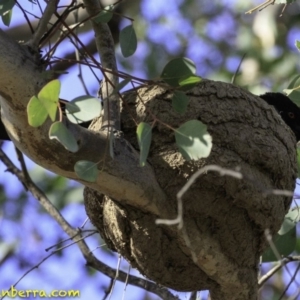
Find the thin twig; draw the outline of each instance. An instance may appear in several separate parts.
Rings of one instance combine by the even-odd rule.
[[[28,11],[27,13],[19,3],[18,0],[15,0],[16,5],[19,7],[22,12],[25,19],[29,27],[32,34],[34,33],[34,30],[30,21],[27,15]]]
[[[291,262],[300,261],[300,256],[288,256],[280,261],[275,267],[270,270],[264,275],[259,279],[258,284],[258,288],[261,289],[266,282],[267,281],[275,274],[286,265]]]
[[[183,195],[187,192],[193,183],[202,175],[208,172],[209,171],[214,171],[218,172],[221,176],[227,175],[238,179],[242,179],[243,175],[238,171],[234,171],[229,169],[223,168],[217,165],[208,165],[200,169],[191,176],[187,182],[176,195],[177,199],[178,210],[178,214],[176,218],[172,220],[158,219],[156,220],[156,224],[175,225],[179,224],[178,225],[180,230],[181,227],[182,229],[183,223],[183,212],[182,199]]]
[[[120,267],[120,265],[122,258],[119,254],[118,256],[118,261],[116,271],[115,277],[114,277],[113,281],[109,295],[108,299],[110,300],[115,286],[115,284],[119,275]]]
[[[131,265],[129,265],[128,268],[127,275],[125,283],[123,292],[122,299],[123,300],[125,299],[126,289],[128,285],[128,280],[131,269]]]
[[[285,295],[287,291],[291,285],[295,280],[297,274],[300,268],[300,264],[299,263],[295,271],[288,284],[284,290],[281,295],[278,299],[278,300],[282,300]],[[299,288],[299,285],[298,286]]]
[[[250,10],[245,13],[246,14],[251,14],[255,11],[258,10],[260,11],[264,9],[270,5],[273,5],[275,2],[275,0],[266,0],[266,1]]]
[[[246,53],[244,53],[235,72],[232,78],[231,82],[233,85],[238,74],[242,63],[246,56]]]

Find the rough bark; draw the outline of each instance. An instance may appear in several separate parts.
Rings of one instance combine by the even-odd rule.
[[[138,153],[120,134],[116,134],[114,140],[114,160],[110,156],[107,145],[108,140],[106,132],[93,132],[64,120],[66,125],[73,134],[79,146],[79,152],[71,153],[57,142],[48,138],[48,132],[51,125],[50,121],[37,128],[29,127],[27,119],[27,105],[31,97],[37,94],[46,83],[48,78],[44,70],[43,64],[40,60],[39,54],[34,53],[26,46],[21,45],[8,37],[4,32],[0,30],[0,93],[1,117],[11,139],[18,148],[29,157],[43,167],[65,177],[76,180],[92,188],[136,207],[140,207],[155,214],[170,216],[170,210],[165,202],[165,196],[156,181],[152,168],[148,165],[142,169],[138,166],[139,158]],[[101,172],[95,183],[84,182],[78,178],[74,171],[74,165],[77,161],[86,159],[97,163]],[[139,174],[138,178],[131,174]]]
[[[114,145],[114,160],[109,156],[105,132],[94,132],[66,122],[79,144],[79,151],[75,154],[67,151],[58,143],[48,138],[49,122],[39,128],[33,128],[28,125],[26,107],[29,100],[46,82],[44,67],[37,54],[33,53],[25,46],[19,45],[0,31],[0,87],[1,117],[12,140],[19,149],[40,165],[58,174],[82,182],[86,187],[86,206],[88,215],[111,247],[119,252],[144,274],[159,283],[178,290],[191,290],[210,289],[214,299],[256,299],[257,291],[256,271],[259,255],[265,247],[264,231],[267,227],[273,233],[278,229],[291,199],[262,193],[269,188],[293,190],[295,175],[295,138],[276,112],[262,100],[239,88],[225,83],[205,81],[188,93],[190,100],[188,112],[182,116],[175,113],[171,107],[171,91],[159,86],[145,87],[139,90],[139,98],[134,90],[126,94],[122,118],[123,134],[116,135]],[[213,148],[210,157],[194,162],[184,162],[175,145],[173,133],[159,123],[153,131],[153,141],[148,165],[142,169],[138,165],[138,154],[135,133],[137,124],[132,120],[152,122],[150,111],[158,118],[175,128],[188,119],[200,119],[208,125],[208,129],[213,138]],[[187,236],[176,227],[156,226],[154,222],[156,218],[171,218],[176,216],[176,193],[196,170],[208,164],[215,164],[229,168],[240,167],[245,179],[239,180],[210,173],[201,176],[184,197],[184,224]],[[86,159],[99,163],[100,176],[94,184],[79,180],[73,169],[75,161]]]
[[[268,105],[261,99],[233,85],[217,82],[205,81],[188,93],[190,101],[187,113],[181,116],[173,111],[171,105],[172,91],[159,86],[147,87],[126,94],[122,117],[124,137],[137,149],[134,120],[152,122],[150,111],[158,118],[175,128],[189,119],[199,119],[208,125],[208,130],[213,138],[213,147],[211,155],[194,163],[185,161],[177,150],[173,133],[163,125],[158,124],[153,131],[153,138],[149,160],[154,170],[159,184],[165,193],[170,204],[176,209],[176,194],[194,172],[205,165],[214,164],[233,169],[238,167],[244,175],[243,180],[227,177],[221,177],[215,173],[209,173],[201,176],[184,197],[184,224],[190,243],[189,247],[182,232],[175,227],[157,226],[155,222],[156,216],[127,205],[108,197],[99,194],[90,189],[85,189],[85,204],[88,215],[110,247],[120,253],[144,275],[157,282],[177,290],[185,291],[210,289],[213,299],[257,299],[257,272],[259,256],[266,247],[264,229],[270,229],[272,233],[277,231],[290,204],[291,198],[264,193],[271,188],[293,190],[295,182],[295,138],[274,109]],[[196,256],[196,262],[192,258],[192,251]]]

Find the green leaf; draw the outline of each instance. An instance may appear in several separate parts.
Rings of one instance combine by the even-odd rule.
[[[280,256],[287,256],[291,254],[295,249],[296,245],[296,227],[294,227],[284,235],[275,234],[277,235],[273,236],[272,240]],[[277,257],[276,257],[271,248],[270,246],[263,254],[262,256],[262,260],[263,262],[267,262],[278,261]]]
[[[200,82],[201,82],[202,78],[198,76],[194,75],[190,75],[185,78],[179,80],[179,84],[181,87],[188,86],[190,88],[194,87],[194,86]]]
[[[190,120],[185,123],[178,128],[175,132],[175,137],[177,145],[181,153],[186,160],[199,160],[197,159],[208,157],[211,151],[212,145],[212,139],[207,130],[207,126],[201,122],[197,120]]]
[[[300,82],[299,77],[300,79],[300,75],[295,75],[297,76],[294,76],[292,80],[289,84],[288,87],[288,89],[292,89],[297,86],[299,86]]]
[[[73,114],[79,112],[80,112],[80,108],[77,105],[70,102],[69,102],[65,103],[66,116],[67,115],[68,117],[68,114]]]
[[[81,96],[74,99],[68,103],[66,105],[66,114],[68,119],[73,123],[78,124],[91,120],[96,117],[100,115],[101,111],[101,105],[100,101],[97,98],[87,95],[83,96]]]
[[[100,11],[98,15],[92,18],[92,20],[98,24],[99,23],[108,23],[111,19],[113,15],[113,13],[112,11],[114,7],[114,5],[109,5],[105,7],[104,8],[102,11]]]
[[[194,62],[187,58],[176,58],[167,63],[162,72],[161,77],[165,82],[172,86],[179,86],[179,82],[195,74],[196,72],[196,67],[194,63]]]
[[[11,11],[15,4],[15,1],[13,0],[0,0],[0,15],[3,16],[6,12]]]
[[[173,97],[172,100],[172,106],[175,111],[181,114],[183,114],[186,112],[189,99],[184,92],[180,91],[174,91]]]
[[[28,120],[29,125],[33,127],[38,127],[42,125],[46,120],[48,115],[48,113],[42,102],[35,96],[33,96],[30,100],[27,106],[27,110]]]
[[[10,10],[5,12],[1,17],[4,24],[5,25],[8,27],[9,27],[11,21],[12,15],[12,9]]]
[[[297,150],[297,177],[300,178],[300,150],[298,147]]]
[[[279,235],[283,235],[287,233],[289,231],[296,226],[300,219],[300,211],[298,207],[296,207],[294,208],[289,210],[289,211],[285,216],[283,223],[279,231],[278,232]]]
[[[152,135],[152,128],[148,123],[142,122],[138,125],[137,130],[137,136],[138,142],[140,149],[140,166],[145,166],[146,162],[148,156],[151,143]]]
[[[296,40],[295,44],[297,49],[298,49],[299,52],[300,50],[300,41]]]
[[[125,79],[118,84],[114,89],[113,93],[115,94],[117,93],[127,85],[131,80],[131,78],[127,78]]]
[[[54,121],[55,121],[58,105],[60,89],[60,81],[56,79],[51,81],[44,86],[39,93],[37,97],[43,104],[47,111],[49,116],[53,122]]]
[[[55,139],[63,145],[68,151],[73,152],[73,153],[78,151],[78,145],[76,140],[69,129],[61,122],[54,122],[51,126],[49,130],[49,138],[51,139]]]
[[[135,31],[132,25],[129,25],[121,30],[120,35],[120,45],[122,54],[124,57],[128,57],[134,54],[137,48],[137,39]]]
[[[99,172],[98,168],[96,163],[90,161],[80,160],[82,161],[77,161],[74,167],[75,172],[80,179],[90,182],[95,182],[97,179]]]
[[[300,106],[300,75],[296,75],[292,80],[288,86],[288,88],[283,90],[283,91],[296,105]]]

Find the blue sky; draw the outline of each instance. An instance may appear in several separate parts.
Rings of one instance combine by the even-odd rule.
[[[27,270],[48,255],[44,250],[57,242],[57,237],[66,237],[58,225],[46,214],[40,213],[40,208],[38,202],[30,196],[28,198],[24,197],[25,204],[19,220],[9,219],[9,211],[18,210],[19,197],[24,188],[13,175],[5,171],[5,167],[0,163],[1,178],[0,182],[4,185],[7,198],[4,218],[0,210],[0,258],[1,256],[1,247],[11,243],[18,243],[15,249],[16,253],[24,259],[25,266],[19,261],[12,259],[0,267],[0,289],[6,289],[12,284]],[[240,57],[236,55],[233,47],[232,55],[226,58],[223,55],[221,49],[217,49],[197,33],[189,21],[178,8],[183,0],[166,1],[144,0],[141,5],[141,14],[149,25],[146,30],[146,36],[151,42],[160,46],[162,58],[165,53],[176,57],[182,47],[181,41],[183,36],[189,36],[192,42],[186,44],[185,52],[188,57],[195,61],[200,75],[207,76],[217,70],[222,61],[226,60],[227,67],[233,74],[239,63]],[[103,288],[109,284],[108,278],[100,273],[89,276],[84,260],[76,246],[76,244],[62,251],[61,257],[53,256],[24,278],[16,288],[21,289],[45,289],[49,291],[53,289],[80,289],[83,299],[100,299],[103,295]],[[228,11],[224,12],[210,21],[202,30],[216,40],[224,39],[228,46],[233,45],[236,36],[237,24]],[[81,185],[71,182],[75,193],[63,197],[69,197],[69,204],[62,210],[62,214],[73,226],[78,227],[82,225],[86,217],[82,202]],[[85,93],[78,78],[78,66],[70,68],[69,73],[60,77],[62,83],[61,98],[70,100]],[[134,67],[132,75],[144,78],[148,75],[144,65],[144,59],[148,56],[149,50],[147,45],[142,39],[134,56],[128,60]],[[101,260],[115,268],[119,259],[101,248],[94,251]],[[87,67],[83,67],[83,73],[91,94],[95,96],[97,89],[97,83]],[[144,292],[140,289],[129,286],[126,291],[125,299],[141,299]],[[27,159],[27,164],[34,179],[40,183],[42,169]],[[123,299],[124,283],[117,283],[111,299]],[[18,165],[14,149],[11,143],[7,142],[4,147],[5,151],[10,154],[11,159]],[[23,19],[19,10],[14,8],[12,26],[17,26]],[[288,42],[291,47],[295,38],[299,35],[299,29],[295,28],[288,34]],[[95,249],[102,241],[96,237],[92,237],[87,239],[91,249]],[[62,55],[73,47],[68,43],[64,43],[56,55]],[[227,1],[223,0],[221,4],[229,8],[235,6],[237,1]],[[40,15],[37,6],[28,2],[28,7],[33,13]],[[49,198],[55,201],[63,193],[59,192],[49,194]],[[93,33],[88,33],[81,36],[84,41],[93,38]],[[122,259],[122,269],[127,270],[129,265]],[[207,3],[202,9],[213,9],[212,5]],[[188,294],[180,293],[182,299],[186,299]],[[119,47],[117,49],[118,60],[121,60]],[[121,71],[126,71],[122,64],[118,64]],[[137,270],[132,270],[130,274],[138,274]],[[161,18],[165,18],[163,23],[157,22]],[[204,300],[207,293],[203,292],[202,294]],[[158,299],[156,296],[151,295],[151,299]],[[46,172],[47,176],[53,176],[50,172]],[[211,53],[208,59],[206,53]],[[86,228],[92,228],[89,223]],[[226,28],[221,25],[226,23]],[[2,24],[0,27],[6,29]]]

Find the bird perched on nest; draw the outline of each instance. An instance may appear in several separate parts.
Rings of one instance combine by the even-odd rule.
[[[280,115],[284,121],[291,129],[294,133],[296,137],[297,141],[299,141],[300,139],[300,108],[288,97],[283,94],[279,93],[265,93],[265,94],[258,96],[263,99],[270,105],[274,106],[274,107]]]

